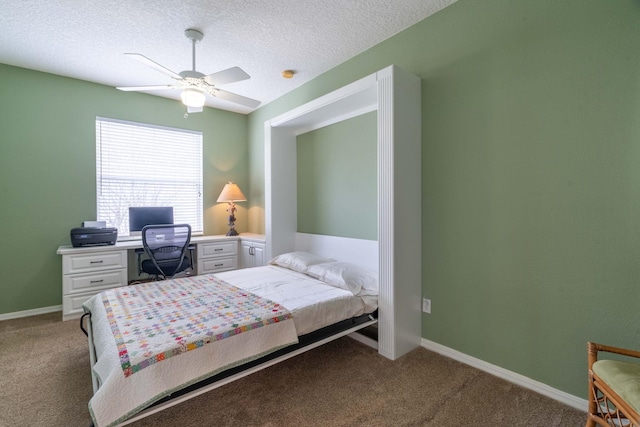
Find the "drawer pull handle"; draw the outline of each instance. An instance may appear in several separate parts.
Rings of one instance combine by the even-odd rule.
[[[97,264],[105,262],[103,261],[105,260],[100,260],[98,261],[90,261],[90,264]]]
[[[219,264],[215,264],[215,267],[223,266],[225,264],[221,263]]]
[[[93,280],[89,282],[91,283],[101,283],[105,281],[102,279],[98,280]]]
[[[221,251],[224,249],[222,248],[215,248],[214,251]]]

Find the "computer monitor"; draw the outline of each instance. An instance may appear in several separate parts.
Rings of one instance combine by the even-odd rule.
[[[166,224],[173,224],[173,207],[129,207],[129,228],[130,236],[141,236],[141,231],[143,227],[147,225]]]

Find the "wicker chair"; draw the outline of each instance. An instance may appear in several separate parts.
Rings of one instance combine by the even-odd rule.
[[[631,350],[603,345],[589,342],[588,347],[589,404],[586,427],[593,427],[597,425],[605,427],[614,426],[629,426],[640,427],[640,364],[626,361],[598,359],[598,352],[604,352],[636,358],[640,358],[640,351]]]

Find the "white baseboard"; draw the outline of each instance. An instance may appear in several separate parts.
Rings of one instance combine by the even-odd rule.
[[[40,308],[9,313],[0,314],[0,321],[20,318],[50,313],[58,311],[62,311],[62,305],[58,305],[56,306],[44,307]]]
[[[545,384],[519,374],[470,356],[453,349],[423,338],[420,343],[422,347],[486,372],[503,379],[521,386],[553,399],[576,409],[587,412],[588,406],[588,401],[565,392],[553,388]]]

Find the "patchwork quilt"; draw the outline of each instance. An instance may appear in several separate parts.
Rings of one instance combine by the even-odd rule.
[[[107,290],[93,297],[84,304],[85,311],[91,313],[92,334],[97,361],[93,369],[101,384],[88,405],[96,427],[116,425],[168,394],[231,367],[236,366],[297,342],[297,336],[291,314],[281,305],[231,285],[212,274],[143,284]]]

